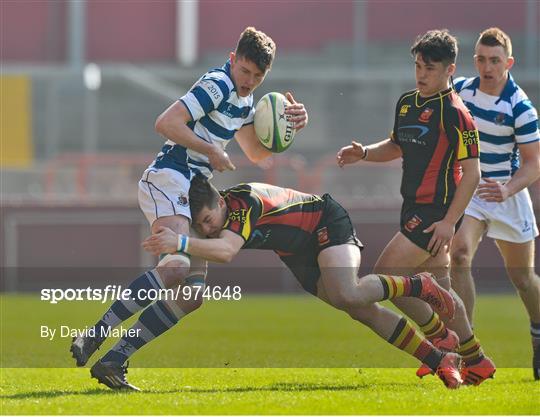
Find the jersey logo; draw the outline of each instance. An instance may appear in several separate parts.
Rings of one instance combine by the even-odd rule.
[[[418,144],[426,147],[427,143],[423,140],[419,140],[429,132],[429,128],[425,126],[419,125],[408,125],[399,127],[398,132],[398,137],[400,142]],[[406,130],[411,130],[414,129],[412,132]],[[418,128],[420,132],[416,131]]]
[[[177,199],[177,204],[181,206],[186,207],[189,205],[189,200],[188,196],[184,193],[183,193],[179,195]]]
[[[232,222],[238,222],[242,224],[245,224],[247,220],[247,210],[242,208],[243,209],[238,209],[230,211],[229,216],[229,221]]]
[[[426,123],[428,123],[432,114],[434,110],[430,108],[425,108],[421,114],[418,120],[421,122]]]
[[[411,106],[412,105],[408,105],[404,104],[406,105],[402,105],[399,114],[399,116],[403,117],[406,116],[406,115],[408,111]]]
[[[505,114],[503,113],[498,113],[494,120],[494,123],[497,125],[503,125],[505,121]]]
[[[210,97],[217,101],[221,100],[223,97],[221,92],[214,82],[209,80],[201,80],[198,84],[198,86],[202,88]]]
[[[328,231],[327,227],[324,227],[316,231],[317,235],[318,241],[319,246],[323,246],[330,242],[329,241]]]
[[[223,114],[227,115],[229,117],[233,118],[234,116],[232,112],[232,104],[229,103],[225,109],[224,108]]]
[[[409,232],[411,232],[422,223],[422,219],[420,218],[416,215],[415,215],[410,219],[409,219],[407,223],[404,225],[404,229],[408,231]]]

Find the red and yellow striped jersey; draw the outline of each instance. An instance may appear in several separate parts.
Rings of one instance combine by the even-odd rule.
[[[223,229],[229,230],[241,236],[245,241],[243,248],[271,249],[280,252],[294,253],[303,248],[313,239],[313,234],[321,220],[326,203],[322,197],[304,193],[290,189],[259,183],[244,183],[221,192],[228,208],[227,219]]]
[[[470,158],[479,158],[479,138],[476,126],[470,113],[455,91],[450,88],[426,99],[420,96],[418,90],[411,91],[402,95],[398,101],[396,108],[394,125],[391,140],[401,147],[403,158],[403,173],[401,187],[401,193],[404,199],[421,204],[449,205],[462,176],[462,169],[459,161]]]

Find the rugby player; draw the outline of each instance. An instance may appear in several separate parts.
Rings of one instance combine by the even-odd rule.
[[[198,177],[191,183],[190,196],[193,224],[198,233],[209,239],[201,239],[179,234],[164,226],[143,242],[144,248],[153,254],[182,252],[215,262],[230,262],[242,248],[273,250],[293,273],[305,290],[369,327],[383,339],[427,364],[435,372],[448,388],[458,388],[461,383],[459,371],[461,360],[458,354],[442,352],[431,344],[403,317],[381,306],[376,302],[397,297],[415,297],[428,303],[440,314],[449,319],[453,318],[455,306],[452,296],[435,282],[430,273],[421,273],[410,277],[371,274],[358,279],[362,245],[357,238],[348,213],[329,195],[318,196],[260,183],[249,183],[237,185],[220,193],[203,177]],[[127,343],[137,343],[129,338],[124,338]]]
[[[222,171],[235,169],[224,149],[234,137],[249,160],[255,163],[271,155],[270,151],[263,147],[256,136],[253,124],[254,116],[253,92],[263,81],[271,68],[276,48],[274,41],[264,33],[248,26],[241,34],[235,52],[231,52],[228,60],[223,67],[211,70],[202,76],[187,93],[168,108],[158,117],[155,126],[157,132],[167,139],[159,154],[144,173],[139,183],[139,204],[154,233],[162,227],[167,227],[178,233],[189,234],[191,217],[189,203],[190,179],[197,173],[211,178],[213,170]],[[96,335],[102,335],[142,309],[140,320],[145,323],[148,331],[145,343],[173,326],[179,319],[200,307],[203,299],[189,300],[175,307],[165,327],[154,318],[162,313],[160,304],[137,298],[140,289],[152,289],[175,288],[179,285],[201,285],[206,279],[206,261],[176,253],[163,257],[155,268],[144,273],[128,286],[134,297],[127,301],[117,300],[92,328]],[[75,337],[70,349],[78,366],[83,366],[103,342],[104,337]],[[287,116],[298,131],[308,123],[308,115],[303,105],[296,102],[292,94],[286,93],[290,104],[286,110]],[[90,370],[93,376],[107,372],[107,368],[125,369],[112,352]],[[122,350],[133,352],[143,346],[121,345]]]
[[[384,249],[374,267],[374,273],[410,274],[425,270],[433,272],[442,286],[450,291],[449,267],[450,263],[449,248],[455,229],[459,228],[463,214],[479,182],[480,176],[478,133],[473,120],[467,109],[450,84],[450,80],[456,69],[457,40],[445,30],[432,30],[417,38],[411,49],[415,61],[416,89],[405,93],[398,100],[395,111],[393,130],[389,138],[368,146],[353,141],[351,145],[342,148],[337,155],[337,162],[340,167],[360,161],[384,162],[399,158],[403,158],[403,172],[401,184],[401,193],[404,200],[401,211],[400,229]],[[456,296],[456,316],[450,325],[455,332],[448,329],[437,314],[426,304],[410,298],[392,300],[398,307],[418,323],[428,339],[441,349],[454,350],[463,355],[465,364],[463,374],[469,372],[468,367],[488,367],[485,377],[493,376],[495,369],[491,361],[485,357],[479,342],[472,332],[462,301]],[[432,371],[424,365],[417,375],[422,376]],[[484,378],[474,383],[483,382]]]
[[[480,157],[482,180],[465,213],[463,223],[454,238],[451,250],[452,286],[464,302],[469,320],[472,324],[475,299],[475,286],[470,266],[484,234],[493,239],[504,261],[508,276],[515,287],[529,315],[533,355],[533,375],[535,380],[540,380],[540,278],[534,273],[535,239],[539,234],[530,196],[527,187],[540,177],[540,135],[538,127],[538,116],[535,108],[525,93],[514,80],[509,71],[514,66],[511,38],[499,28],[490,28],[483,31],[476,42],[474,61],[479,76],[456,79],[455,88],[471,112],[478,127],[480,139]]]

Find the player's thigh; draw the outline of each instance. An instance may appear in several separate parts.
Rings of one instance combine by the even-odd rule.
[[[189,219],[182,215],[174,215],[172,216],[168,216],[157,218],[153,223],[151,228],[153,233],[155,233],[159,227],[167,227],[179,234],[190,234],[190,223]]]
[[[454,235],[451,246],[451,258],[459,263],[465,262],[470,263],[487,228],[486,223],[471,216],[465,214],[461,225]]]
[[[318,262],[321,273],[320,280],[323,284],[326,293],[330,298],[343,296],[352,293],[357,285],[358,275],[358,271],[361,261],[361,255],[359,246],[351,244],[344,244],[329,247],[321,251],[318,256]]]
[[[374,273],[397,274],[407,274],[415,271],[417,267],[426,261],[430,257],[429,253],[415,244],[399,231],[386,246],[380,255],[374,267]]]

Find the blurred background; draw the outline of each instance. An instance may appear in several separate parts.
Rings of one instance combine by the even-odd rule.
[[[247,181],[263,181],[316,193],[329,192],[349,210],[364,244],[363,266],[367,271],[399,226],[401,163],[354,166],[341,171],[335,164],[335,152],[354,138],[368,144],[389,136],[396,100],[403,91],[414,88],[414,66],[409,50],[414,38],[429,29],[447,28],[460,39],[457,75],[475,76],[472,54],[479,31],[497,25],[512,37],[516,64],[512,74],[537,107],[540,102],[540,3],[535,0],[493,1],[300,1],[64,0],[0,0],[1,49],[1,239],[2,289],[16,291],[34,288],[42,272],[30,280],[20,269],[111,267],[146,268],[155,262],[140,249],[140,241],[150,231],[137,203],[137,183],[145,167],[150,164],[165,140],[154,132],[155,118],[210,68],[223,66],[244,27],[254,26],[272,36],[278,47],[273,69],[255,95],[256,100],[269,91],[289,91],[309,109],[310,123],[297,137],[291,149],[256,167],[250,164],[233,141],[228,149],[238,170],[216,176],[214,181],[220,188]],[[489,241],[483,243],[475,261],[482,291],[510,290],[495,246]],[[245,251],[232,266],[280,266],[272,253]],[[247,277],[246,282],[262,290],[286,291],[298,289],[292,280],[284,278],[255,283]],[[538,182],[530,188],[538,217],[540,195]]]

